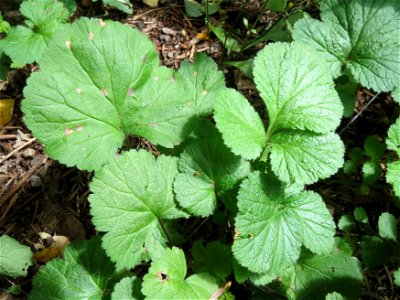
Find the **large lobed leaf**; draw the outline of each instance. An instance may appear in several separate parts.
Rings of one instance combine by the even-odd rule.
[[[400,44],[399,40],[400,30],[400,2],[396,0],[326,0],[320,1],[321,15],[321,21],[310,19],[302,19],[295,24],[293,36],[296,41],[301,41],[316,48],[325,60],[329,62],[333,76],[338,77],[343,66],[349,69],[356,80],[366,87],[379,91],[390,91],[400,82]]]
[[[40,61],[40,71],[32,74],[24,91],[25,99],[22,106],[25,116],[25,122],[39,140],[45,144],[45,151],[50,156],[70,166],[75,165],[81,169],[96,170],[113,157],[127,135],[131,134],[143,136],[152,142],[167,147],[172,147],[180,143],[190,132],[195,123],[197,116],[212,110],[214,93],[220,88],[224,87],[224,83],[212,60],[202,55],[195,57],[201,61],[194,64],[184,63],[179,74],[164,67],[160,67],[156,49],[150,40],[143,33],[117,22],[106,22],[101,20],[81,18],[72,24],[64,26],[47,49],[46,53]],[[182,75],[196,70],[200,62],[205,70],[187,78]],[[218,79],[212,83],[203,78]]]
[[[181,249],[174,247],[171,249],[166,249],[162,257],[158,261],[153,261],[148,274],[144,276],[142,289],[142,293],[146,296],[146,299],[209,299],[218,287],[214,278],[206,273],[194,274],[185,279],[187,271],[186,261],[184,253]]]
[[[335,90],[333,81],[328,72],[328,65],[320,61],[320,57],[314,50],[295,42],[291,44],[279,43],[267,46],[257,54],[254,64],[254,71],[255,81],[268,110],[269,120],[268,129],[266,133],[261,119],[247,100],[240,94],[231,90],[221,90],[215,106],[215,116],[216,126],[222,134],[224,142],[236,154],[248,159],[260,158],[265,161],[270,157],[273,171],[282,181],[291,184],[310,184],[334,174],[343,164],[344,147],[338,135],[332,132],[338,125],[342,115],[343,107]]]
[[[61,23],[66,23],[68,19],[68,11],[63,3],[50,0],[23,1],[20,7],[21,14],[25,17],[26,26],[19,25],[15,27],[11,27],[5,39],[0,41],[0,46],[7,55],[11,57],[14,67],[21,67],[28,63],[31,63],[40,59],[43,54],[45,49],[49,43]]]
[[[303,192],[286,197],[282,183],[271,175],[254,172],[242,183],[238,197],[238,204],[239,212],[236,218],[236,228],[238,235],[233,245],[233,253],[239,263],[253,272],[260,273],[276,274],[280,271],[295,264],[300,254],[300,249],[302,244],[315,253],[321,254],[329,252],[334,242],[335,227],[332,217],[318,194],[308,191]]]
[[[117,263],[117,267],[132,268],[142,260],[148,252],[152,258],[159,256],[159,251],[165,247],[166,236],[163,230],[163,219],[173,219],[187,216],[175,206],[172,186],[175,176],[178,172],[176,159],[171,157],[159,156],[156,160],[152,154],[144,150],[137,151],[131,150],[112,160],[96,173],[90,187],[92,193],[89,198],[94,224],[97,230],[106,232],[103,238],[103,246],[111,259]]]

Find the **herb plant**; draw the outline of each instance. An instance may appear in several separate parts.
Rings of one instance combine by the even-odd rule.
[[[268,284],[279,278],[279,292],[291,299],[339,298],[358,299],[363,277],[358,259],[352,256],[352,250],[343,239],[335,237],[335,223],[321,196],[304,187],[334,174],[343,166],[344,146],[336,131],[343,114],[343,106],[335,89],[335,79],[344,65],[362,85],[384,91],[393,90],[399,76],[391,62],[397,46],[380,39],[385,61],[363,43],[364,33],[393,34],[394,13],[390,5],[382,7],[382,17],[391,22],[387,32],[372,31],[368,13],[381,7],[382,1],[375,1],[364,14],[367,4],[359,0],[347,7],[344,1],[331,0],[321,5],[323,22],[305,19],[295,23],[294,42],[268,45],[257,53],[252,74],[266,108],[263,119],[245,97],[235,90],[226,88],[223,75],[212,60],[204,55],[197,55],[193,63],[185,61],[178,70],[161,67],[156,49],[141,32],[115,22],[83,18],[57,31],[42,57],[37,60],[41,69],[29,78],[22,107],[26,124],[44,145],[47,155],[67,165],[94,171],[89,200],[94,225],[103,236],[75,243],[65,250],[64,260],[55,259],[40,269],[33,282],[32,299],[45,298],[93,298],[204,299],[214,294],[232,272],[239,283],[249,280],[256,285]],[[179,240],[179,221],[196,217],[208,217],[217,219],[219,215],[232,236],[205,244],[200,239],[192,246],[191,256],[183,251],[187,239]],[[130,135],[139,136],[158,146],[162,153],[156,157],[149,150],[128,149]],[[396,240],[392,217],[384,215],[380,221],[379,232],[383,239]],[[398,152],[397,128],[389,130],[387,148]],[[390,183],[396,175],[396,161],[391,163],[387,177]],[[336,49],[325,39],[328,34],[337,38]],[[308,33],[315,42],[310,46],[303,44]],[[147,263],[143,278],[135,271]],[[214,256],[224,257],[224,262],[210,262]],[[371,68],[385,75],[377,79]],[[366,54],[372,60],[363,64]],[[359,22],[349,23],[356,17]]]
[[[6,38],[0,41],[0,49],[11,58],[12,62],[11,66],[16,68],[21,67],[28,63],[32,63],[41,57],[47,45],[52,38],[54,33],[61,23],[65,23],[68,19],[69,12],[62,2],[55,2],[52,0],[27,0],[21,3],[20,10],[25,19],[25,25],[19,25],[15,27],[11,27],[8,31]]]

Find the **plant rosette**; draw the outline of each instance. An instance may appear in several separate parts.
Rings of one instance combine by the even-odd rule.
[[[10,98],[8,99],[0,99],[0,126],[3,126],[11,121],[14,107],[15,99]]]

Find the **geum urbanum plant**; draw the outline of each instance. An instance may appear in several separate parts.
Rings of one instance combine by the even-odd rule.
[[[47,154],[67,165],[95,171],[89,199],[94,226],[105,235],[85,242],[78,242],[66,249],[64,260],[56,259],[40,269],[33,282],[32,299],[41,298],[45,292],[47,299],[72,297],[79,298],[160,298],[201,299],[210,297],[233,270],[236,281],[242,282],[248,279],[259,285],[267,284],[279,276],[283,292],[290,298],[324,297],[328,293],[336,291],[350,298],[358,298],[362,275],[358,261],[344,242],[334,238],[335,224],[321,197],[312,191],[304,191],[304,186],[330,176],[342,166],[344,147],[335,130],[339,123],[343,108],[335,89],[329,66],[317,52],[297,42],[268,45],[255,58],[254,78],[268,111],[265,127],[258,114],[241,94],[225,87],[223,76],[212,60],[204,55],[197,55],[194,63],[183,62],[179,71],[160,66],[155,48],[143,34],[119,23],[83,18],[59,30],[39,62],[40,70],[29,78],[22,107],[27,125],[44,145]],[[179,219],[194,216],[207,217],[216,212],[220,200],[227,206],[229,216],[235,216],[235,235],[230,255],[231,238],[193,246],[193,256],[196,273],[188,277],[185,253],[179,248],[174,227]],[[178,153],[178,157],[164,154],[157,157],[145,150],[118,151],[130,134],[144,137],[167,153]],[[129,271],[140,263],[150,261],[152,266],[142,280]],[[213,255],[221,255],[226,263],[214,264],[200,263]],[[204,117],[214,114],[215,126]],[[207,255],[199,255],[199,249],[204,249]]]

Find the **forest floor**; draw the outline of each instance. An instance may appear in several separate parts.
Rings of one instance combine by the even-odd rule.
[[[64,235],[71,241],[88,238],[96,233],[91,221],[88,200],[89,190],[88,185],[92,177],[92,173],[66,167],[48,157],[43,151],[43,146],[36,140],[25,126],[20,108],[27,77],[35,70],[36,65],[29,65],[24,68],[11,71],[7,81],[0,82],[0,94],[16,99],[13,118],[11,122],[0,129],[0,233],[10,235],[26,245],[32,246],[40,241],[38,233],[45,232],[51,235]],[[190,18],[185,12],[182,0],[177,3],[165,3],[153,9],[136,3],[133,15],[127,16],[116,11],[111,11],[107,18],[120,21],[140,30],[151,38],[158,50],[162,63],[167,66],[177,68],[184,59],[193,60],[194,54],[201,51],[213,57],[225,74],[228,85],[236,88],[257,106],[260,102],[257,91],[252,81],[236,69],[223,63],[229,60],[240,61],[253,56],[265,43],[259,44],[245,52],[228,56],[223,44],[214,35],[207,32],[207,26],[204,18]],[[392,192],[382,178],[372,187],[367,196],[360,191],[361,179],[359,174],[351,177],[340,172],[334,176],[309,188],[321,194],[335,219],[346,213],[352,214],[355,207],[361,206],[366,209],[370,220],[368,228],[353,234],[361,236],[375,230],[379,215],[385,211],[393,211],[393,207],[389,204]],[[374,94],[370,91],[362,89],[358,92],[353,116],[363,109],[362,114],[349,125],[351,118],[344,118],[338,131],[344,129],[340,136],[349,148],[357,146],[362,148],[367,136],[374,135],[384,142],[387,130],[398,114],[398,109],[389,95],[380,94],[370,106],[365,107]],[[373,268],[364,266],[364,284],[363,299],[398,299],[399,291],[392,282],[393,273],[398,267],[394,262]],[[237,24],[243,15],[253,21],[255,15],[259,18],[259,26],[269,27],[282,16],[278,13],[265,12],[260,17],[258,1],[248,1],[253,4],[246,7],[240,1],[233,1],[220,15],[212,16],[210,22],[220,22],[222,15],[229,18],[231,29],[238,25],[244,31],[242,23]],[[42,263],[38,262],[30,269],[28,277],[11,281],[0,276],[0,299],[24,299],[30,290],[32,278]],[[137,147],[157,151],[156,147],[143,139],[136,138]],[[13,284],[20,284],[23,291],[17,296],[13,296],[5,291]],[[201,232],[208,229],[207,222],[199,222],[197,230]],[[79,14],[86,15],[88,11],[83,10]],[[246,35],[247,40],[256,38]],[[308,1],[303,1],[306,9]],[[260,108],[260,114],[266,113]],[[314,9],[311,5],[309,11]]]

